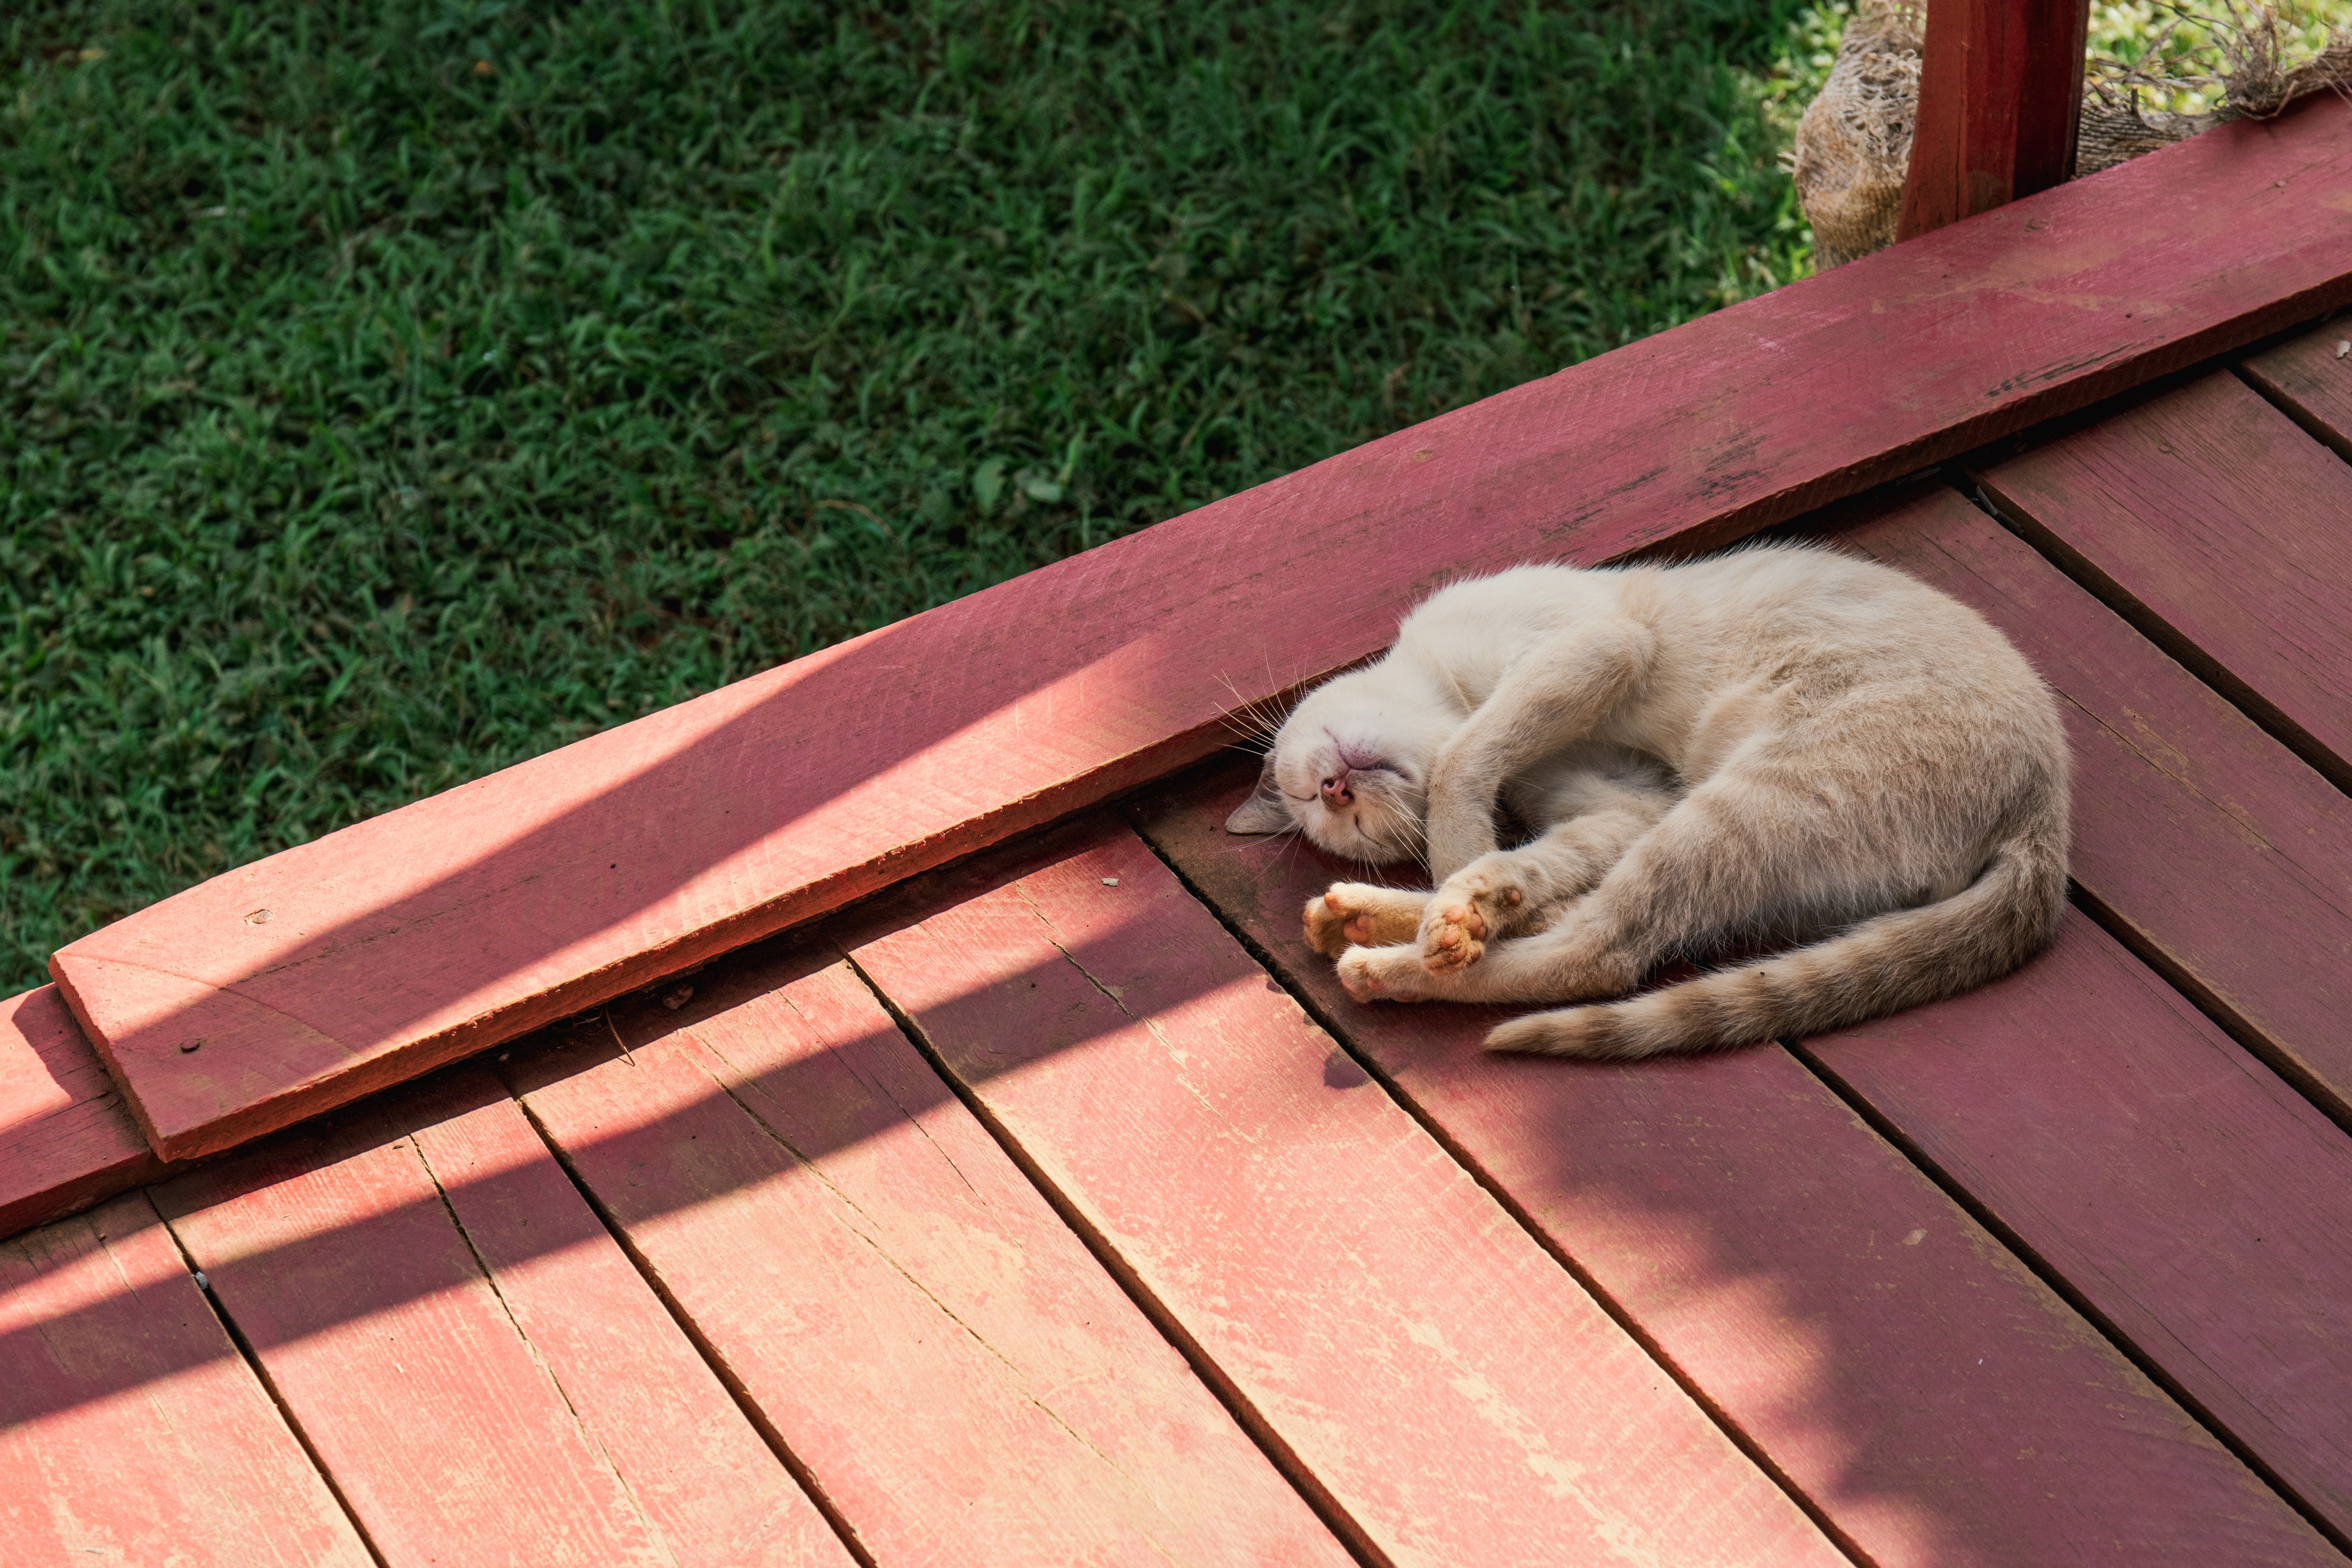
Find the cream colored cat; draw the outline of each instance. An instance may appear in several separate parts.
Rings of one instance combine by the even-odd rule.
[[[1412,613],[1384,659],[1318,687],[1281,724],[1255,795],[1228,820],[1235,833],[1298,829],[1324,849],[1370,862],[1427,858],[1434,894],[1340,882],[1306,909],[1307,934],[1360,999],[1576,1002],[1627,993],[1661,960],[1739,942],[1811,943],[1626,1001],[1536,1014],[1494,1029],[1489,1048],[1621,1058],[1822,1032],[1960,992],[2011,971],[2050,941],[2065,903],[2069,754],[2052,696],[2019,654],[1973,611],[1893,570],[1822,548],[1769,545],[1685,565],[1596,570],[1531,566],[1446,588]],[[1524,848],[1496,847],[1497,804],[1545,832]]]

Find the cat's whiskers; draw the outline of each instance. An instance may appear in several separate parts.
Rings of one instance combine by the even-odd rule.
[[[1294,827],[1276,836],[1282,842],[1281,847],[1277,852],[1277,858],[1286,864],[1297,853],[1305,839],[1303,832]]]
[[[1245,742],[1245,747],[1263,754],[1269,752],[1289,710],[1280,695],[1256,699],[1244,698],[1230,678],[1219,677],[1234,700],[1234,706],[1221,708],[1221,720]]]
[[[1377,835],[1366,831],[1366,838],[1397,844],[1413,856],[1424,855],[1426,848],[1426,830],[1413,814],[1394,798],[1386,796],[1366,802],[1367,815],[1372,805],[1380,807],[1381,816],[1377,823]]]

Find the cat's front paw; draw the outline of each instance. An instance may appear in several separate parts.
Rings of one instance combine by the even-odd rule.
[[[1504,935],[1525,918],[1530,902],[1517,880],[1488,858],[1457,874],[1431,897],[1417,934],[1421,962],[1430,973],[1446,973],[1467,967],[1484,956],[1487,943]]]
[[[1385,946],[1412,940],[1420,926],[1427,894],[1357,883],[1340,882],[1306,904],[1303,918],[1307,940],[1319,952],[1337,959],[1350,947]]]
[[[1350,998],[1361,1004],[1380,1000],[1417,1003],[1428,994],[1429,973],[1423,967],[1418,948],[1408,942],[1379,947],[1351,946],[1341,954],[1336,970]]]

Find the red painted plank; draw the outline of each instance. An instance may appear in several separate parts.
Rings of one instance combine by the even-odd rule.
[[[2345,1331],[2352,1288],[2352,1140],[2078,913],[2050,953],[2011,979],[1961,998],[1807,1043],[1803,1050],[2036,1255],[2213,1420],[2338,1532],[2352,1535],[2352,1334]]]
[[[877,1563],[1345,1563],[1337,1542],[910,1046],[845,965],[757,955],[700,976],[688,1010],[624,1009],[541,1050],[519,1051],[510,1070],[530,1108],[734,1384],[747,1393]],[[634,1048],[618,1055],[610,1028],[625,1030]]]
[[[953,879],[945,908],[856,948],[855,956],[1039,1173],[1341,1508],[1370,1548],[1388,1562],[1443,1565],[1630,1561],[1693,1564],[1842,1561],[1811,1522],[1465,1172],[1346,1058],[1124,825],[1097,819],[1035,851],[1053,859],[1011,879],[986,867]]]
[[[2062,183],[2072,175],[2083,88],[2089,0],[1946,0],[1927,9],[1917,107],[1898,233],[1906,240]]]
[[[159,1206],[257,1356],[285,1407],[387,1563],[624,1564],[675,1562],[627,1480],[625,1442],[600,1440],[551,1362],[526,1335],[450,1215],[415,1136],[412,1107],[397,1102],[352,1115],[337,1127],[307,1128],[153,1189]],[[575,1239],[580,1227],[558,1215],[553,1227]]]
[[[1981,469],[1976,478],[2037,544],[2182,662],[2246,710],[2341,786],[2352,787],[2352,470],[2232,375],[2219,372],[2072,435]]]
[[[1780,1048],[1607,1067],[1486,1055],[1482,1037],[1509,1009],[1354,1005],[1302,935],[1298,909],[1329,882],[1360,874],[1306,847],[1226,836],[1221,824],[1255,784],[1255,768],[1243,763],[1147,796],[1129,809],[1157,848],[1375,1064],[1387,1082],[1503,1194],[1557,1253],[1571,1258],[1678,1372],[1869,1561],[1886,1568],[2074,1562],[2339,1563],[2335,1550],[2000,1245]]]
[[[2241,369],[2250,381],[2315,439],[2326,445],[2347,461],[2352,461],[2352,320],[2340,316],[2245,361]]]
[[[257,1564],[367,1566],[371,1560],[357,1533],[206,1303],[145,1195],[134,1194],[0,1246],[0,1554],[9,1563],[128,1563],[243,1568]]]
[[[500,1300],[561,1387],[565,1399],[678,1563],[847,1565],[853,1561],[834,1530],[732,1401],[728,1392],[579,1194],[501,1084],[484,1074],[450,1081],[443,1092],[404,1106],[415,1141],[472,1249],[495,1282]]]
[[[2002,629],[2060,694],[2074,756],[2073,875],[2111,925],[2340,1119],[2352,1125],[2352,802],[2032,550],[1940,485],[1887,517],[1839,537],[1972,605]]]
[[[142,1136],[104,1068],[52,984],[0,1002],[0,1236],[8,1236],[159,1177],[164,1168]]]
[[[218,879],[68,946],[52,969],[130,1096],[150,1142],[169,1157],[217,1149],[556,1018],[1163,773],[1222,742],[1221,710],[1350,661],[1387,642],[1401,607],[1434,581],[1536,557],[1594,561],[1667,542],[1716,543],[2316,315],[2352,293],[2343,222],[2352,205],[2352,107],[2320,94],[2271,122],[2239,122],[1617,351],[1038,573]]]

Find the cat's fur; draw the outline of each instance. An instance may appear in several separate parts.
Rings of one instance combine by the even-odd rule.
[[[1371,863],[1413,859],[1425,847],[1434,894],[1340,882],[1306,909],[1307,931],[1357,999],[1573,1002],[1625,994],[1664,958],[1761,942],[1811,943],[1622,1002],[1537,1014],[1496,1028],[1489,1047],[1616,1058],[1823,1032],[1959,992],[2009,973],[2049,942],[2065,903],[2069,754],[2052,696],[2021,657],[1977,614],[1898,572],[1825,549],[1768,545],[1685,565],[1594,570],[1533,565],[1446,588],[1410,615],[1386,658],[1312,691],[1279,727],[1256,793],[1228,822],[1236,833],[1297,829],[1324,848]],[[1496,847],[1497,804],[1543,833],[1517,850]]]

